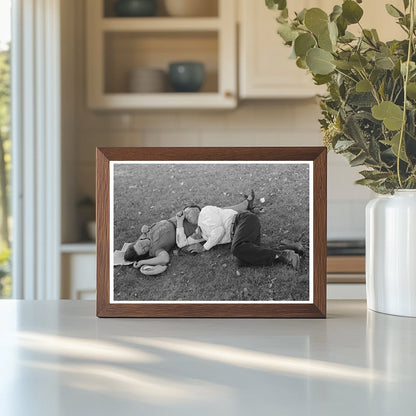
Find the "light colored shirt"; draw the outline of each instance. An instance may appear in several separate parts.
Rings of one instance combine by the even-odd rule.
[[[180,247],[198,242],[205,241],[204,248],[205,250],[209,250],[216,245],[221,244],[226,244],[231,242],[231,229],[234,218],[237,212],[231,209],[224,209],[214,206],[206,206],[201,211],[199,215],[198,224],[202,234],[202,239],[195,239],[191,237],[187,238],[183,235],[183,229],[177,228],[177,245]]]

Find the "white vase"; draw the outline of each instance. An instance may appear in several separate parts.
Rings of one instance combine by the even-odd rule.
[[[366,276],[367,304],[368,308],[378,312],[403,316],[416,317],[416,190],[397,190],[393,196],[380,196],[367,204],[366,211]]]

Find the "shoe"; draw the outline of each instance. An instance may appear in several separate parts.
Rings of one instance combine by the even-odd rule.
[[[279,255],[277,260],[292,267],[293,269],[298,270],[300,263],[300,259],[299,255],[292,250],[285,250]]]
[[[244,194],[244,198],[248,201],[247,209],[248,211],[252,211],[254,207],[254,203],[255,195],[254,190],[251,190],[250,196]],[[251,197],[251,199],[248,198]]]
[[[292,250],[296,252],[297,254],[302,255],[304,254],[305,250],[303,246],[300,242],[294,243],[287,241],[283,240],[279,246],[278,248],[281,250]]]

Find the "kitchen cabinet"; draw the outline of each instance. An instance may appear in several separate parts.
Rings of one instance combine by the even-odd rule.
[[[276,11],[268,10],[263,1],[239,0],[239,94],[242,99],[284,99],[312,97],[322,92],[322,87],[318,87],[313,84],[312,77],[303,70],[297,67],[294,60],[289,58],[291,51],[283,42],[277,34]],[[296,11],[303,8],[318,7],[325,8],[324,3],[329,1],[309,0],[301,0],[296,2]]]
[[[296,66],[295,61],[289,58],[292,50],[284,44],[277,32],[277,24],[274,17],[279,13],[267,9],[263,1],[239,0],[238,4],[239,12],[239,94],[241,99],[277,99],[308,98],[325,92],[325,87],[314,85],[310,74]],[[364,27],[377,29],[381,40],[385,41],[394,38],[403,38],[403,33],[392,17],[388,15],[383,4],[376,0],[367,0],[360,5],[364,10],[364,15],[361,23]],[[289,11],[299,11],[304,8],[319,7],[327,12],[331,11],[334,4],[341,4],[341,1],[336,2],[332,0],[300,0],[289,4]],[[402,9],[402,0],[392,0],[391,3]],[[347,29],[358,34],[359,30],[358,25],[353,25]]]
[[[115,17],[112,11],[111,2],[103,0],[88,0],[86,4],[87,10],[86,26],[87,34],[87,101],[89,109],[116,109],[205,108],[218,109],[235,107],[237,103],[236,32],[236,5],[234,0],[206,0],[217,2],[217,16],[197,17],[171,17],[163,14],[153,17]],[[158,93],[141,93],[129,92],[127,79],[130,71],[142,68],[168,70],[169,63],[179,61],[198,61],[204,63],[206,74],[205,81],[201,91],[193,93],[179,93],[168,89]]]
[[[78,243],[76,244],[63,244],[61,247],[61,266],[62,270],[61,283],[61,298],[65,299],[80,300],[95,300],[96,296],[96,266],[95,243]]]

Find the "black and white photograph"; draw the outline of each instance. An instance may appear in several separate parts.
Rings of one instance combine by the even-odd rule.
[[[313,255],[312,251],[313,219],[312,162],[305,161],[251,162],[187,162],[111,161],[110,166],[110,275],[110,303],[175,302],[230,302],[311,303],[313,299]]]

